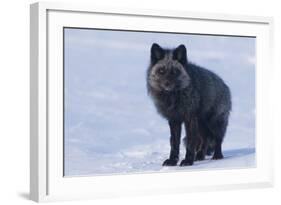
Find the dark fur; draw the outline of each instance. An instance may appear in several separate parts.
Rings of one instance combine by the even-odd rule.
[[[181,45],[175,49],[164,49],[154,43],[151,48],[151,62],[147,72],[147,89],[153,100],[158,111],[163,117],[167,119],[170,127],[170,144],[171,146],[170,157],[164,161],[163,166],[175,166],[179,159],[179,149],[181,134],[181,128],[184,123],[187,136],[184,140],[186,145],[186,155],[180,164],[181,166],[192,165],[195,160],[203,160],[206,154],[210,154],[214,151],[213,159],[219,159],[223,158],[221,146],[227,128],[229,115],[231,108],[231,95],[228,87],[221,78],[212,72],[206,69],[189,62],[187,58],[185,45]]]

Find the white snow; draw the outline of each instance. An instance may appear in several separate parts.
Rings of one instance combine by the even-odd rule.
[[[226,169],[250,167],[255,167],[255,38],[212,36],[127,32],[67,29],[65,33],[65,176],[72,176],[164,171],[206,169]],[[233,107],[227,132],[223,146],[224,160],[211,160],[209,156],[205,161],[195,162],[193,166],[187,167],[162,167],[162,162],[168,157],[170,148],[169,143],[169,128],[167,122],[158,115],[153,104],[146,91],[145,73],[149,62],[150,46],[154,42],[171,48],[183,43],[186,45],[189,59],[194,62],[211,70],[220,75],[230,87],[232,93]],[[181,151],[181,159],[185,156],[183,145]]]

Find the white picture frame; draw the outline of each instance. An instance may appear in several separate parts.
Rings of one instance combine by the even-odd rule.
[[[273,74],[272,58],[273,32],[273,19],[269,17],[245,16],[175,11],[165,11],[130,9],[114,8],[98,8],[93,5],[62,3],[40,3],[31,4],[30,17],[30,117],[31,121],[30,134],[30,198],[36,202],[58,200],[87,199],[104,197],[125,196],[148,194],[154,194],[196,191],[231,189],[239,188],[268,187],[273,185],[273,135],[271,127],[272,112],[270,108],[271,90],[271,82],[270,78]],[[179,32],[188,32],[181,25],[192,25],[192,33],[204,33],[234,35],[248,35],[257,37],[256,94],[257,113],[256,118],[256,167],[247,169],[217,170],[203,171],[135,174],[104,176],[80,177],[63,177],[63,170],[62,107],[62,69],[58,69],[63,66],[62,47],[62,38],[61,34],[64,26],[85,27],[113,28],[134,30],[143,29],[151,31],[164,31],[171,30]],[[157,20],[157,29],[151,22]]]

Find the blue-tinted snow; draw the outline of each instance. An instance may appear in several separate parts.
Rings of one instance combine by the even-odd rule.
[[[135,32],[92,30],[82,29],[65,29],[65,172],[65,176],[139,172],[150,171],[162,171],[180,169],[198,169],[255,167],[255,38],[196,35]],[[181,44],[186,44],[189,60],[207,68],[221,76],[229,86],[232,93],[233,109],[223,147],[225,159],[216,161],[208,159],[201,162],[197,162],[191,167],[180,168],[176,167],[171,168],[161,167],[162,162],[169,156],[169,129],[166,121],[157,114],[151,100],[148,96],[146,90],[145,73],[149,63],[150,47],[153,42],[158,42],[161,46],[173,48]],[[182,146],[181,153],[184,157],[184,150]]]

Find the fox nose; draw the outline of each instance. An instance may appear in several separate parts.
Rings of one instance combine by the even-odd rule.
[[[170,85],[170,83],[168,82],[166,82],[163,84],[167,87],[171,86]]]

